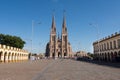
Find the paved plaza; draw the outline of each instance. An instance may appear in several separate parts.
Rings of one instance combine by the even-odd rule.
[[[21,62],[13,63],[1,63],[0,66],[0,80],[120,80],[120,68],[117,67],[105,66],[91,63],[82,61],[78,61],[67,59],[59,59],[55,60],[49,59],[42,59],[44,60],[30,61]]]

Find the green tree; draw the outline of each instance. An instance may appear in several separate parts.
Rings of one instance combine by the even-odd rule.
[[[14,47],[22,49],[24,47],[25,41],[23,41],[20,37],[8,35],[2,34],[0,34],[0,44]]]
[[[90,57],[94,57],[94,54],[89,52],[87,53]]]

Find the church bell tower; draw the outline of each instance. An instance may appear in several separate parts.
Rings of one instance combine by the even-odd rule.
[[[56,55],[56,28],[54,14],[52,17],[52,23],[50,35],[50,46],[49,44],[50,50],[50,57],[55,57]]]
[[[67,32],[66,21],[65,16],[64,14],[63,18],[62,31],[62,56],[67,56],[68,54],[68,36]]]

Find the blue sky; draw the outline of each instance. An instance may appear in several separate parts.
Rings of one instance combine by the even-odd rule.
[[[21,37],[22,39],[26,41],[26,43],[24,49],[29,50],[30,52],[31,44],[31,34],[32,24],[32,20],[34,20],[33,45],[33,52],[37,52],[35,53],[41,52],[45,52],[45,48],[48,41],[49,41],[50,35],[51,23],[53,10],[55,10],[55,17],[57,32],[61,33],[62,24],[63,16],[63,11],[66,10],[66,19],[68,31],[68,35],[69,41],[71,44],[73,48],[73,51],[81,50],[85,50],[90,52],[94,51],[92,49],[92,43],[98,39],[98,38],[102,38],[112,34],[112,33],[119,32],[120,30],[120,0],[0,0],[0,33],[13,35]],[[99,37],[97,36],[98,32],[96,26],[98,27],[99,33]],[[42,24],[37,24],[40,22]],[[94,25],[89,25],[91,23]]]

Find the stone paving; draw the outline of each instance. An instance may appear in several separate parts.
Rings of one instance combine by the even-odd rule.
[[[16,63],[0,64],[0,80],[120,80],[120,68],[118,68],[106,66],[99,65],[86,62],[78,61],[67,59],[59,59],[57,60],[42,60],[34,61],[22,62]]]
[[[54,62],[54,64],[48,68],[42,73],[38,74],[38,75],[35,80],[120,80],[120,69],[118,68],[107,67],[94,64],[83,62],[71,60],[56,60],[58,61]]]
[[[0,80],[32,80],[32,78],[36,75],[46,66],[50,63],[54,61],[52,60],[39,60],[37,61],[26,61],[22,62],[10,63],[0,63]]]

